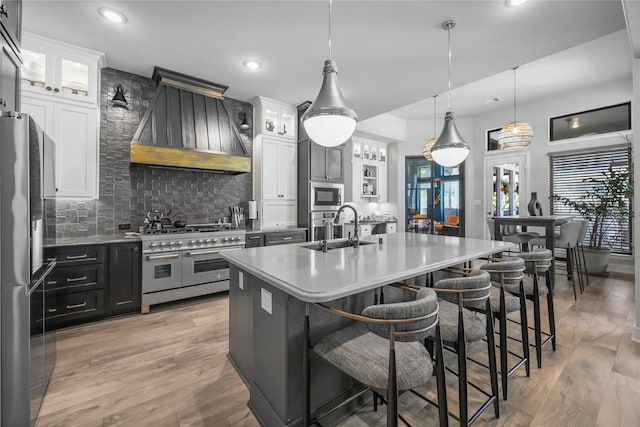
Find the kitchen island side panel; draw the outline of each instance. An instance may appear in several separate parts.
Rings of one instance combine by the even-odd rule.
[[[231,265],[230,294],[229,357],[249,387],[250,393],[249,407],[263,426],[297,426],[302,424],[302,355],[305,303],[273,287],[262,280]],[[320,359],[311,357],[311,399],[312,411],[351,392],[359,386],[355,381]],[[326,334],[347,325],[349,321],[310,304],[311,344]],[[373,300],[372,292],[337,300],[330,305],[359,313],[366,304],[371,304]],[[335,414],[334,421],[345,415],[344,411]],[[269,298],[271,303],[271,314],[267,311]],[[240,276],[244,290],[240,289]]]

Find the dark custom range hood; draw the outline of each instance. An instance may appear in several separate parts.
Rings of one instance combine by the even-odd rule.
[[[233,119],[240,111],[252,117],[251,104],[229,99],[225,100],[222,95],[228,87],[161,68],[155,66],[152,78],[159,85],[149,107],[142,119],[131,144],[130,162],[143,164],[207,170],[237,174],[251,171],[251,157],[243,141],[246,135],[242,135]]]

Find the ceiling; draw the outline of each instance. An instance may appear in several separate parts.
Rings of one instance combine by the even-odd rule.
[[[335,0],[333,7],[333,59],[337,61],[341,86],[348,104],[359,114],[361,120],[427,99],[432,95],[447,92],[447,33],[440,27],[444,20],[454,18],[458,24],[452,31],[453,88],[457,88],[481,80],[495,85],[495,94],[489,85],[485,87],[480,108],[486,107],[484,96],[511,97],[511,67],[535,61],[624,29],[625,20],[620,0],[531,1],[518,8],[507,8],[502,0],[484,1],[362,1]],[[260,95],[295,104],[314,99],[320,86],[322,65],[328,54],[328,1],[322,1],[108,1],[45,1],[25,0],[23,4],[23,30],[106,53],[108,67],[150,77],[155,65],[228,85],[227,97],[248,101]],[[567,78],[561,86],[587,84],[603,78],[621,78],[621,72],[630,76],[631,68],[605,67],[599,60],[591,60],[580,78]],[[550,61],[551,71],[528,71],[524,65],[519,72],[519,100],[529,96],[521,85],[529,78],[545,78],[551,82],[558,80],[557,61]],[[119,25],[110,23],[99,16],[97,9],[104,6],[115,8],[126,15],[128,23]],[[612,46],[619,55],[625,49],[606,37],[598,47],[605,55]],[[264,65],[256,73],[245,69],[242,64],[245,59],[257,59]],[[578,48],[574,61],[593,52]],[[540,93],[532,88],[531,96]]]

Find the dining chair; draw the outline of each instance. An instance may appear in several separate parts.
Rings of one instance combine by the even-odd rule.
[[[431,288],[408,289],[416,296],[414,301],[372,305],[365,308],[361,314],[350,313],[324,304],[314,304],[329,312],[354,321],[348,326],[328,334],[311,346],[308,333],[309,321],[305,321],[304,334],[307,348],[320,358],[366,386],[365,392],[371,389],[374,393],[374,404],[377,404],[377,396],[384,396],[387,404],[387,426],[398,426],[398,419],[406,421],[398,412],[398,393],[417,388],[433,381],[434,361],[423,342],[430,335],[435,343],[435,367],[438,398],[439,426],[448,426],[446,388],[443,352],[439,319],[439,304],[435,293]],[[309,351],[305,351],[303,363],[303,425],[319,424],[319,420],[344,404],[340,404],[311,418],[310,403],[310,390]]]
[[[529,243],[535,236],[534,234],[526,232],[519,232],[514,228],[509,229],[509,227],[501,227],[502,240],[505,241],[518,244],[521,251],[527,251],[529,247]],[[486,220],[490,233],[491,239],[495,241],[495,221],[492,219],[488,219]]]

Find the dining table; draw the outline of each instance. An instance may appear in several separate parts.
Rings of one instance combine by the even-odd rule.
[[[565,223],[573,220],[573,216],[567,215],[543,215],[539,216],[494,216],[494,235],[496,240],[502,240],[502,232],[503,226],[509,225],[516,226],[520,226],[523,232],[527,232],[527,227],[532,226],[545,227],[545,245],[547,249],[551,250],[553,256],[552,261],[552,265],[550,270],[551,276],[551,287],[555,286],[555,240],[554,227],[558,226]]]

